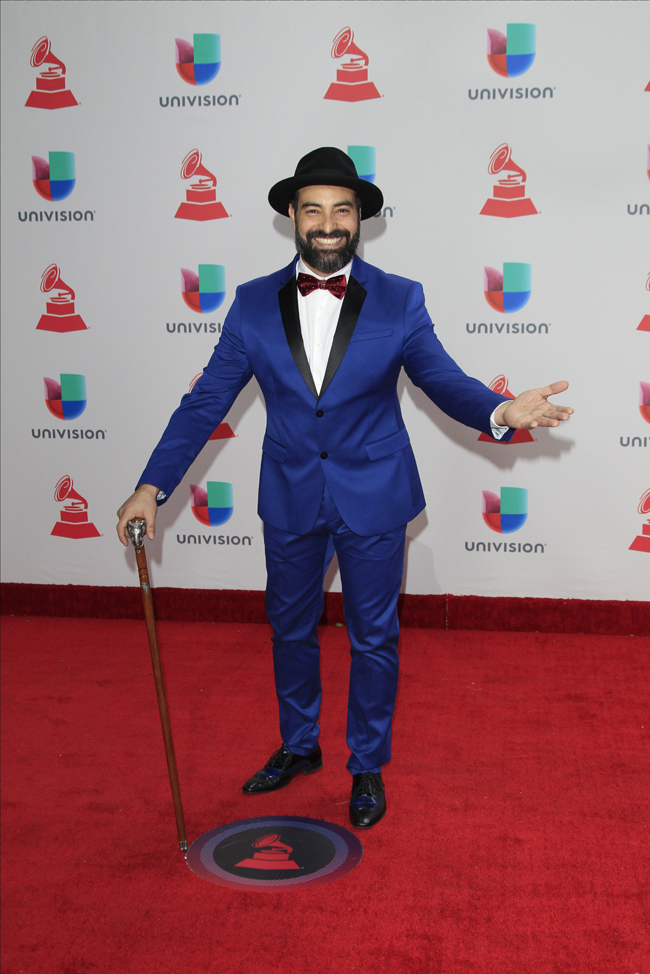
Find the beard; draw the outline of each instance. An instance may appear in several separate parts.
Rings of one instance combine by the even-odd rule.
[[[297,225],[295,231],[295,244],[298,253],[305,263],[314,269],[326,275],[335,273],[347,265],[355,255],[360,239],[360,223],[353,236],[346,230],[333,231],[328,233],[318,230],[308,230],[306,239],[301,237]],[[343,237],[343,241],[340,247],[334,250],[323,250],[314,243],[314,237],[333,239]]]

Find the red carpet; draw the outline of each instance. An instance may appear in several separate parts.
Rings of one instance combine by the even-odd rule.
[[[650,602],[604,600],[428,595],[401,593],[398,602],[398,613],[403,627],[428,629],[541,632],[605,635],[650,635]],[[0,583],[2,614],[113,619],[142,619],[142,599],[138,586],[53,585],[49,584]],[[195,622],[266,623],[263,590],[189,589],[154,587],[153,596],[157,620]],[[344,623],[342,593],[326,592],[322,624]]]
[[[366,852],[359,868],[332,884],[293,893],[259,894],[229,890],[205,882],[189,871],[178,848],[143,622],[37,618],[4,618],[3,974],[179,974],[403,972],[425,974],[648,974],[648,832],[650,793],[647,774],[648,638],[403,629],[401,682],[394,728],[394,759],[385,771],[389,808],[385,821],[361,837]],[[344,740],[347,652],[345,629],[323,628],[323,745],[326,767],[273,796],[246,799],[239,787],[278,744],[268,629],[260,625],[162,622],[159,631],[189,839],[227,821],[264,813],[306,815],[346,824],[349,787]]]

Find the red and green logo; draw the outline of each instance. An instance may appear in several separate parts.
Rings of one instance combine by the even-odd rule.
[[[52,151],[48,153],[48,160],[38,156],[32,156],[32,180],[37,193],[43,198],[49,201],[59,201],[68,197],[72,192],[76,183],[75,154],[71,152]]]
[[[233,514],[233,493],[232,484],[225,482],[215,482],[207,481],[207,490],[197,485],[190,485],[192,501],[192,512],[198,521],[209,526],[218,526],[227,522]]]
[[[500,487],[500,496],[488,491],[482,491],[482,508],[483,520],[490,529],[498,533],[507,534],[517,531],[526,523],[528,511],[528,489],[509,487]]]
[[[193,38],[193,44],[183,39],[175,38],[175,54],[176,68],[179,75],[186,83],[199,86],[206,84],[213,80],[219,72],[221,64],[221,40],[219,34],[205,33],[194,33]]]
[[[198,273],[190,269],[182,268],[181,273],[182,296],[185,303],[191,310],[206,313],[214,311],[223,303],[225,296],[225,269],[224,265],[206,264],[198,264]]]
[[[85,375],[75,374],[60,374],[60,381],[48,377],[44,377],[45,397],[45,403],[51,414],[59,419],[68,421],[78,418],[85,410],[87,404],[86,385]]]

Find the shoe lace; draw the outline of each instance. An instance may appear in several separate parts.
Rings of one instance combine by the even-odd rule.
[[[290,750],[284,745],[273,754],[265,766],[264,771],[268,769],[276,770],[281,772],[288,766],[291,756]]]
[[[374,804],[380,791],[378,775],[372,772],[364,772],[356,782],[353,788],[352,799],[356,805],[369,804]]]

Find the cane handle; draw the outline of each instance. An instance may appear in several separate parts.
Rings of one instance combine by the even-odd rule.
[[[141,518],[136,518],[127,522],[126,529],[137,553],[141,550],[146,532],[146,521]]]

